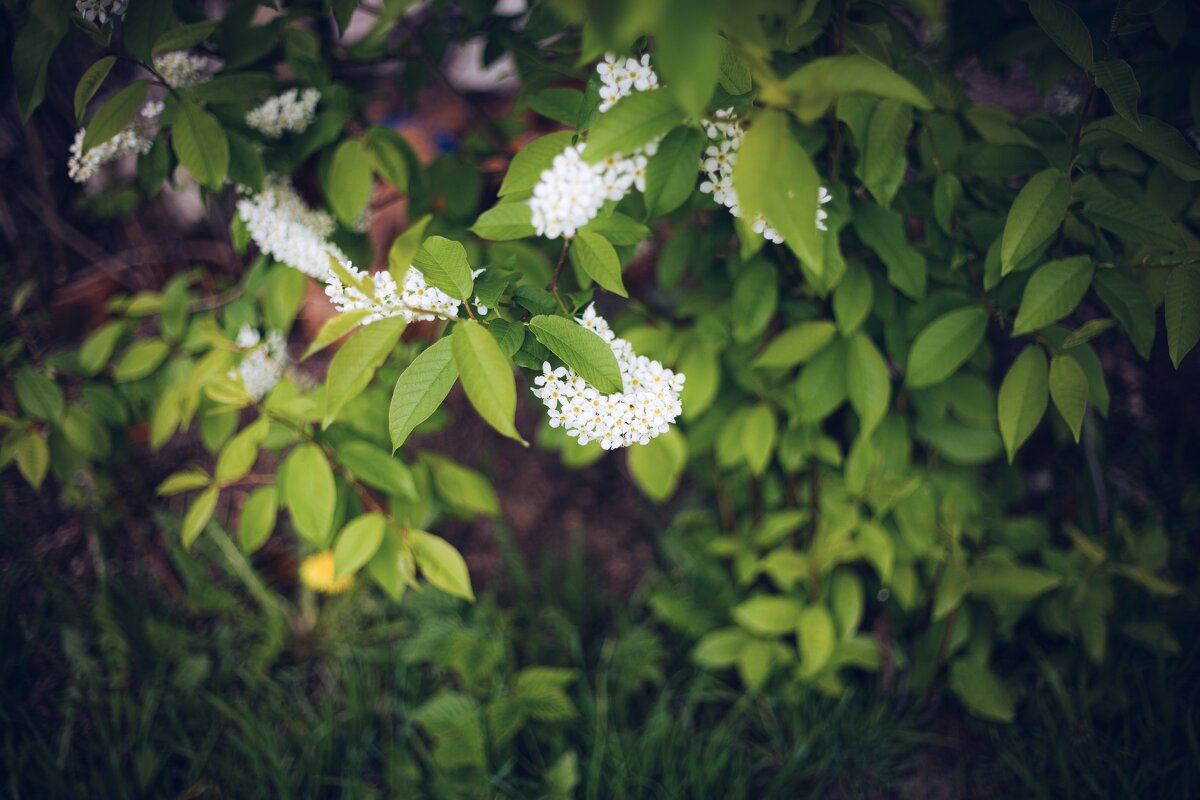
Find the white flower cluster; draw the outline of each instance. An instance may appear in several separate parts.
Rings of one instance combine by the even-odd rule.
[[[246,114],[246,124],[273,139],[281,138],[286,132],[301,133],[313,122],[316,107],[321,97],[320,91],[314,88],[303,89],[292,89],[269,99]]]
[[[228,373],[231,378],[240,377],[246,390],[255,401],[261,400],[281,379],[288,362],[287,341],[279,331],[271,331],[267,334],[266,341],[260,343],[261,339],[259,332],[247,324],[240,329],[236,342],[240,348],[251,348],[235,370]]]
[[[744,129],[732,108],[717,110],[712,117],[702,121],[707,136],[713,142],[706,149],[700,166],[706,178],[700,185],[700,191],[713,194],[714,200],[728,208],[731,215],[740,218],[742,211],[733,182],[733,170],[745,133]],[[759,213],[752,222],[752,231],[777,244],[783,242],[783,238],[769,223],[765,216]],[[825,186],[819,188],[815,225],[818,230],[827,231],[828,212],[819,207],[833,199]]]
[[[210,76],[206,72],[208,61],[205,57],[191,54],[185,51],[174,51],[161,55],[155,56],[153,60],[154,70],[161,76],[168,86],[175,89],[195,87],[208,81]]]
[[[330,254],[344,262],[348,261],[337,247],[325,241],[335,230],[334,218],[327,213],[310,209],[298,195],[283,176],[269,175],[265,178],[262,192],[239,199],[237,206],[238,214],[245,223],[252,239],[261,251],[286,264],[312,277],[323,280],[329,275]]]
[[[537,234],[550,239],[571,237],[597,215],[606,201],[619,201],[632,190],[644,191],[647,159],[657,151],[658,139],[628,155],[612,154],[598,164],[590,165],[581,158],[586,146],[583,142],[569,147],[554,159],[551,168],[543,171],[529,201],[532,212],[532,223]],[[608,53],[596,69],[602,79],[600,113],[609,110],[616,101],[637,91],[647,91],[658,88],[658,77],[650,66],[648,54],[640,59],[621,59]]]
[[[597,440],[606,451],[647,442],[666,432],[682,412],[680,396],[686,376],[665,369],[660,362],[635,354],[630,343],[615,336],[605,319],[596,313],[593,304],[577,322],[604,338],[616,357],[623,382],[623,391],[609,395],[602,394],[565,366],[553,370],[547,362],[543,366],[543,374],[535,378],[534,393],[547,407],[551,427],[562,427],[582,445]]]
[[[98,22],[103,25],[111,18],[124,17],[128,7],[128,0],[76,0],[75,7],[78,14],[90,22]]]
[[[340,313],[362,310],[371,310],[361,324],[368,324],[388,317],[403,316],[407,322],[432,320],[457,317],[460,306],[459,301],[427,283],[423,274],[411,265],[406,272],[402,287],[398,286],[394,277],[387,270],[371,274],[357,269],[344,260],[342,266],[354,277],[372,290],[369,295],[356,286],[346,285],[332,271],[327,277],[326,294]],[[476,304],[480,314],[486,314],[487,308],[479,305],[476,297]],[[473,270],[473,277],[477,277],[483,270]]]
[[[70,179],[78,183],[84,183],[90,178],[104,165],[133,154],[145,154],[152,148],[152,139],[130,126],[108,140],[94,146],[85,153],[82,148],[86,130],[82,128],[78,130],[70,151],[68,162],[68,172]]]
[[[631,94],[635,91],[647,91],[658,87],[658,76],[650,65],[649,54],[644,54],[640,60],[632,58],[622,59],[610,53],[605,55],[604,60],[596,68],[602,82],[600,90],[601,102],[598,109],[601,113],[606,112],[620,99]]]

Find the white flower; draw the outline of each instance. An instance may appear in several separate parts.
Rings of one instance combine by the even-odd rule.
[[[320,91],[314,88],[303,89],[292,89],[269,99],[246,114],[246,121],[249,126],[259,131],[269,138],[276,139],[280,138],[287,132],[300,133],[310,125],[315,117],[315,109],[321,97]]]
[[[367,309],[371,312],[362,320],[365,325],[388,317],[402,316],[407,322],[453,318],[458,316],[460,302],[436,288],[428,285],[423,274],[412,265],[407,269],[402,286],[398,286],[392,275],[387,270],[370,274],[355,268],[343,259],[342,266],[355,280],[369,291],[364,291],[357,286],[344,284],[337,274],[332,272],[326,278],[326,294],[340,313]],[[480,307],[480,314],[486,314],[486,308]],[[476,277],[483,270],[475,270]]]
[[[610,53],[605,55],[604,60],[597,65],[597,71],[602,83],[600,90],[601,102],[598,110],[603,113],[612,107],[618,100],[635,92],[643,92],[658,88],[658,77],[650,64],[649,55],[643,55],[640,60],[632,58],[622,59]]]
[[[185,51],[174,51],[164,54],[155,56],[153,60],[154,69],[172,89],[191,88],[207,82],[210,76],[205,73],[209,61],[204,57],[190,54]]]
[[[286,264],[312,277],[323,280],[329,274],[330,255],[343,261],[347,260],[338,248],[325,240],[335,229],[334,219],[328,213],[310,209],[281,175],[267,175],[262,192],[241,198],[237,204],[238,214],[246,224],[251,237],[261,251]]]
[[[563,236],[569,238],[596,216],[609,194],[609,188],[597,167],[584,162],[581,157],[585,145],[581,143],[570,147],[554,158],[551,168],[543,171],[528,203],[532,210],[532,223],[538,235],[553,239]]]
[[[276,330],[268,332],[265,343],[260,344],[260,332],[248,325],[244,325],[240,331],[236,340],[239,347],[251,348],[235,370],[228,373],[231,378],[240,377],[249,395],[256,401],[261,400],[279,381],[282,377],[288,362],[287,343],[282,334]]]
[[[112,18],[119,17],[123,19],[128,7],[128,0],[76,0],[75,7],[78,14],[90,22],[97,22],[102,25]]]
[[[109,139],[94,146],[85,153],[82,149],[86,129],[82,128],[78,130],[70,151],[68,162],[68,172],[70,179],[78,183],[83,183],[96,174],[100,167],[129,155],[148,153],[153,144],[152,139],[133,127],[129,127]]]
[[[139,113],[140,116],[150,121],[156,121],[161,115],[165,108],[164,102],[160,101],[147,101],[143,106]]]
[[[607,450],[647,443],[662,433],[666,433],[682,411],[680,396],[686,376],[665,369],[661,363],[635,354],[630,343],[615,336],[605,319],[597,314],[592,304],[577,321],[606,341],[617,359],[623,383],[622,391],[609,395],[602,394],[571,370],[563,367],[552,369],[549,363],[543,364],[543,373],[535,378],[533,392],[547,407],[550,427],[561,427],[581,445],[597,440]]]

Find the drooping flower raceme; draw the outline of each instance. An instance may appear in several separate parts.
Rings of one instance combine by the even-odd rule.
[[[703,127],[711,143],[707,147],[701,161],[701,169],[705,176],[699,188],[702,192],[712,194],[715,201],[725,206],[732,216],[740,218],[743,212],[733,183],[733,171],[745,134],[744,129],[732,108],[717,110],[712,117],[703,120]],[[770,241],[778,244],[783,242],[783,238],[769,223],[765,216],[759,212],[751,223],[752,230]],[[815,218],[815,225],[818,230],[825,231],[828,213],[819,207],[832,199],[827,187],[821,186],[818,192],[818,206]]]
[[[549,363],[543,364],[543,374],[535,378],[534,394],[547,406],[551,427],[561,427],[581,445],[597,440],[606,451],[647,442],[666,432],[682,411],[680,396],[685,380],[684,375],[665,368],[660,362],[636,354],[628,341],[616,337],[605,319],[596,313],[592,304],[577,322],[603,338],[616,357],[624,386],[621,392],[605,395],[588,384],[573,371],[563,366],[553,370]]]
[[[316,107],[321,97],[320,91],[314,88],[301,89],[295,88],[269,99],[246,114],[246,123],[269,138],[278,139],[288,132],[297,133],[303,132],[312,122],[315,117]]]
[[[337,274],[331,272],[327,277],[326,294],[340,313],[369,309],[370,314],[364,318],[363,325],[389,317],[402,316],[407,321],[427,321],[457,317],[460,306],[459,301],[427,283],[423,274],[411,265],[406,272],[402,287],[398,286],[394,277],[387,270],[369,274],[343,261],[342,267],[362,286],[369,289],[370,293],[365,292],[357,286],[344,284]],[[473,272],[474,278],[483,273],[481,269]],[[486,308],[480,307],[480,314],[486,314]]]
[[[153,57],[153,63],[154,69],[170,87],[175,89],[195,87],[208,81],[210,76],[206,72],[208,64],[208,59],[202,56],[193,55],[185,51],[174,51]]]
[[[340,250],[326,240],[335,230],[334,218],[328,213],[310,209],[296,193],[285,177],[269,174],[264,180],[263,191],[243,197],[237,204],[238,214],[245,223],[252,239],[261,251],[286,264],[314,278],[325,280],[329,272],[330,255],[344,262],[348,261]]]
[[[240,377],[247,392],[255,401],[261,400],[281,379],[288,362],[287,343],[283,335],[278,331],[270,331],[263,343],[258,331],[248,325],[243,325],[236,340],[239,347],[250,348],[236,369],[230,373],[230,377]]]
[[[131,126],[104,142],[95,145],[85,153],[83,149],[83,142],[86,132],[85,128],[79,129],[70,150],[68,162],[68,172],[70,179],[78,183],[84,183],[95,174],[102,166],[129,155],[148,153],[153,143],[151,139],[135,128]]]
[[[103,26],[109,19],[118,17],[123,19],[128,7],[128,0],[76,0],[75,7],[78,14],[90,22],[97,22]]]

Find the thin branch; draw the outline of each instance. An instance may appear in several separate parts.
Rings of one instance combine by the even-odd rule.
[[[558,291],[557,286],[560,277],[565,263],[571,241],[569,238],[564,238],[564,243],[553,274],[547,288],[554,296],[562,310],[569,313],[567,308]]]

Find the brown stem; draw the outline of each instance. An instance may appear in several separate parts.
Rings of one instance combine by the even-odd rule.
[[[566,259],[571,240],[568,238],[564,238],[564,243],[553,274],[551,279],[547,287],[552,293],[556,299],[561,309],[566,313],[568,310],[558,291],[557,285],[563,269]]]

